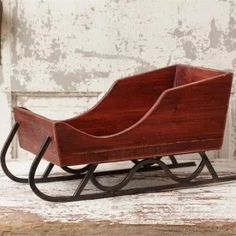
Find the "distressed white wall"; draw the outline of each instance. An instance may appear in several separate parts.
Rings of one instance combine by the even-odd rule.
[[[236,0],[95,0],[2,0],[4,9],[2,32],[2,63],[0,79],[0,122],[0,143],[1,145],[11,125],[11,107],[17,104],[28,107],[42,114],[59,119],[76,114],[86,109],[96,101],[98,95],[108,89],[112,82],[118,78],[177,63],[184,63],[228,70],[236,71]],[[236,158],[236,116],[234,91],[233,90],[224,148],[219,155],[230,158]]]

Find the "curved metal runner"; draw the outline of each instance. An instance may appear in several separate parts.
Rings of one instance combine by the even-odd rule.
[[[171,172],[167,165],[162,161],[160,159],[162,158],[156,159],[158,158],[152,158],[148,159],[145,159],[141,161],[137,162],[127,175],[121,182],[113,186],[107,186],[100,184],[93,173],[91,177],[91,182],[92,182],[94,186],[103,191],[112,192],[118,191],[124,187],[129,183],[133,176],[137,171],[139,169],[145,166],[149,165],[158,164],[164,171],[167,175],[169,177],[173,180],[180,183],[188,183],[199,175],[203,169],[205,165],[204,161],[202,160],[195,171],[187,177],[179,177]]]

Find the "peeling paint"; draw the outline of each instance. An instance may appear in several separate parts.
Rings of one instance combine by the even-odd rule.
[[[225,43],[224,43],[226,48],[228,52],[235,51],[236,51],[236,19],[232,17],[230,17],[229,24],[229,29],[228,33],[225,36]]]
[[[13,83],[23,79],[20,86],[15,86],[16,89],[28,89],[34,87],[32,78],[28,75],[49,79],[51,83],[51,90],[62,89],[75,89],[72,83],[76,82],[72,75],[83,74],[77,77],[79,81],[93,78],[94,71],[100,71],[106,74],[104,78],[111,80],[119,78],[124,74],[137,73],[152,69],[169,63],[170,51],[173,62],[182,57],[190,61],[196,61],[202,52],[206,52],[211,48],[222,48],[221,36],[226,33],[217,28],[216,18],[213,10],[210,22],[204,22],[204,18],[196,18],[204,27],[193,25],[186,15],[186,11],[190,15],[194,8],[201,8],[201,3],[195,3],[191,6],[185,7],[183,0],[177,3],[170,1],[162,3],[152,1],[138,5],[136,1],[118,1],[113,4],[109,5],[109,0],[84,4],[71,0],[62,12],[60,8],[65,0],[58,1],[58,7],[54,5],[52,1],[38,1],[31,3],[16,0],[13,6],[12,32],[13,36],[12,49],[12,59],[14,70],[12,77]],[[234,47],[234,20],[232,16],[229,21],[228,31],[224,41],[228,51],[232,51]],[[135,9],[136,14],[131,18],[125,8],[125,4],[129,4],[130,9]],[[27,59],[32,62],[31,68],[23,68],[22,62]],[[39,74],[36,66],[39,62],[46,71]],[[123,61],[123,67],[113,66],[108,67],[110,63],[117,65],[116,61]],[[35,91],[41,85],[44,91],[43,82],[35,84]],[[209,40],[209,49],[205,45],[205,40]],[[157,15],[155,9],[164,9]],[[134,66],[130,67],[128,63],[131,59]],[[159,19],[166,15],[166,22]],[[207,26],[211,27],[207,38]],[[215,5],[215,13],[220,6]],[[55,75],[60,72],[59,80]],[[224,2],[230,6],[230,0]],[[180,14],[176,17],[176,8]],[[175,26],[176,20],[178,18],[177,27]],[[102,53],[99,48],[105,49]],[[99,62],[94,59],[100,58]],[[65,76],[63,82],[63,73]],[[167,8],[168,12],[164,13]],[[17,76],[23,74],[25,76]]]
[[[192,42],[190,41],[187,41],[183,42],[183,47],[185,52],[185,56],[190,59],[193,60],[197,58],[196,53],[196,48]]]
[[[219,46],[221,37],[222,36],[222,32],[221,31],[217,29],[215,19],[212,19],[211,22],[211,30],[209,34],[210,46],[210,48],[217,48]]]
[[[174,30],[173,35],[174,36],[178,37],[179,38],[183,37],[185,34],[183,30],[181,29],[182,23],[182,21],[179,21],[178,24],[179,27]]]
[[[49,0],[45,1],[37,0],[8,0],[2,1],[5,9],[3,18],[9,22],[3,24],[3,59],[2,76],[0,76],[0,91],[6,92],[31,92],[37,94],[41,92],[95,92],[104,93],[116,79],[177,63],[184,63],[236,71],[235,59],[236,45],[236,0],[177,1],[169,0],[161,1],[151,0],[143,1],[121,0],[80,1],[74,0]],[[236,130],[231,129],[235,115],[229,121],[229,127],[226,136],[229,140],[224,145],[224,150],[229,150],[228,154],[224,151],[221,155],[233,156],[236,151]]]
[[[66,74],[62,71],[58,71],[56,72],[52,72],[51,75],[51,79],[53,79],[58,85],[62,86],[63,90],[71,90],[74,88],[73,84],[75,83],[79,83],[84,80],[87,80],[101,77],[104,79],[108,77],[109,76],[109,72],[97,71],[85,72],[87,71],[77,71],[76,74],[72,73],[68,73]]]
[[[232,69],[233,67],[236,71],[236,58],[234,58],[232,62]]]
[[[2,70],[0,70],[0,86],[4,84],[4,81],[3,74]]]
[[[178,23],[178,28],[176,28],[172,34],[174,36],[178,38],[181,38],[185,36],[193,34],[192,33],[192,31],[188,29],[184,29],[184,25],[182,21],[179,20]]]

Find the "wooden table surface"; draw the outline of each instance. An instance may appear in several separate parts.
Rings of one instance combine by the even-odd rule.
[[[46,202],[40,199],[32,193],[28,185],[15,183],[10,180],[0,171],[1,188],[0,193],[0,235],[112,235],[155,235],[173,235],[173,231],[177,235],[236,235],[236,181],[234,181],[191,188],[174,190],[164,192],[126,196],[112,198],[64,203],[54,203]],[[131,185],[148,185],[164,183],[170,183],[169,179],[165,177],[162,171],[143,173],[138,173]],[[69,182],[42,184],[40,185],[43,190],[62,194],[71,191],[76,187],[77,180]],[[220,175],[232,174],[236,174],[236,161],[222,160],[215,160],[213,163]],[[10,168],[20,175],[25,175],[29,166],[32,161],[9,161]],[[191,169],[189,167],[176,170],[182,176]],[[111,183],[119,177],[106,177],[103,183]],[[124,163],[115,163],[114,167],[124,166]],[[208,174],[204,171],[203,175],[206,179]],[[109,165],[104,165],[103,169],[109,168]],[[61,170],[55,169],[56,172]]]

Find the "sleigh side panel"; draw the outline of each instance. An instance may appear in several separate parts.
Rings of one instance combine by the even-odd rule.
[[[29,151],[34,154],[37,154],[41,146],[48,136],[52,139],[52,140],[45,154],[44,158],[55,164],[60,164],[59,161],[56,142],[54,132],[54,122],[23,108],[15,107],[14,110],[15,121],[20,124],[18,132],[19,143],[22,148]]]
[[[109,91],[100,102],[97,103],[96,106],[78,117],[68,120],[67,122],[78,129],[90,134],[97,135],[113,134],[130,126],[136,122],[151,108],[163,91],[172,87],[174,83],[175,66],[171,66],[169,67],[133,76],[116,81]]]
[[[147,133],[151,133],[151,131],[156,125],[157,134],[153,134],[160,143],[171,143],[181,148],[183,153],[193,151],[190,147],[198,147],[197,151],[206,150],[212,150],[221,148],[223,142],[223,138],[229,101],[232,82],[232,74],[228,73],[228,74],[218,77],[186,85],[187,86],[177,87],[172,90],[166,91],[159,103],[143,124]],[[181,143],[188,143],[188,146],[182,147]]]
[[[148,157],[158,155],[164,155],[180,153],[186,153],[205,150],[212,150],[219,149],[222,144],[228,105],[232,80],[232,74],[229,73],[223,76],[178,87],[168,90],[162,94],[160,98],[152,108],[139,122],[127,129],[113,135],[97,137],[80,132],[66,123],[60,123],[56,124],[56,134],[59,146],[59,153],[62,165],[69,165],[100,162],[106,162]]]

